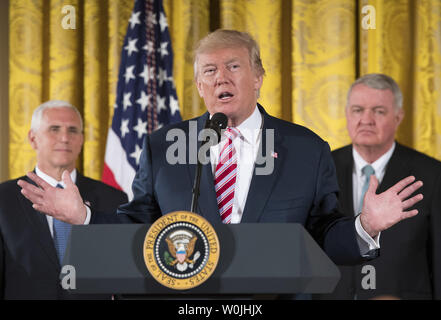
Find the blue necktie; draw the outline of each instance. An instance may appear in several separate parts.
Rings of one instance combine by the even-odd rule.
[[[71,228],[71,224],[58,220],[55,218],[53,218],[53,237],[54,243],[60,263],[61,266],[63,260],[67,243],[70,233]],[[63,188],[59,183],[56,188]]]
[[[362,172],[365,176],[365,182],[362,188],[362,189],[361,198],[360,196],[358,211],[355,213],[357,214],[361,212],[363,206],[364,196],[368,189],[371,175],[375,173],[375,172],[374,168],[370,165],[367,165],[362,168]]]

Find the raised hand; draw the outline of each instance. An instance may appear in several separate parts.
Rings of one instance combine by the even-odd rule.
[[[410,176],[402,180],[384,192],[377,195],[375,192],[378,186],[378,181],[374,174],[370,180],[369,187],[364,197],[362,212],[360,216],[360,221],[364,229],[371,237],[375,237],[380,232],[394,225],[404,219],[412,217],[418,214],[418,210],[414,209],[409,211],[404,211],[423,199],[423,194],[418,194],[410,198],[409,197],[424,184],[420,181],[415,182],[415,177]]]
[[[78,189],[71,179],[68,171],[64,171],[62,175],[62,179],[66,187],[64,189],[53,187],[47,183],[33,172],[27,174],[28,177],[37,184],[37,187],[23,180],[18,180],[18,185],[22,188],[21,193],[29,200],[33,203],[33,208],[48,215],[52,216],[59,220],[73,224],[83,224],[86,218],[86,209]]]

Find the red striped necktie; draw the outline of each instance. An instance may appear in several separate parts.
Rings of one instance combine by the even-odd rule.
[[[232,210],[233,204],[237,170],[237,160],[236,151],[233,144],[233,140],[241,134],[237,128],[228,128],[224,133],[228,140],[220,153],[219,160],[215,172],[215,188],[219,212],[221,216],[222,222],[227,224],[231,222]]]

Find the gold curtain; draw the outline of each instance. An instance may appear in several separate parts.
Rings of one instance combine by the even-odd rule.
[[[263,62],[267,72],[259,101],[270,114],[301,124],[311,129],[328,141],[333,149],[348,143],[344,113],[347,89],[355,78],[366,73],[379,72],[388,74],[396,79],[404,93],[404,107],[406,115],[397,135],[399,141],[441,160],[441,1],[437,0],[290,0],[163,0],[169,25],[174,55],[174,76],[183,119],[188,119],[199,115],[206,110],[193,83],[193,69],[192,50],[197,40],[216,28],[233,28],[250,32],[260,43]],[[33,168],[36,156],[26,140],[32,112],[41,102],[51,99],[62,99],[70,101],[82,111],[85,122],[85,143],[78,167],[87,175],[100,180],[107,131],[112,117],[121,48],[134,0],[109,1],[103,0],[15,0],[10,2],[10,146],[10,177],[16,177]],[[66,30],[61,27],[62,9],[66,4],[76,8],[76,30]],[[376,25],[372,30],[363,26],[367,14],[371,14],[369,22]]]
[[[441,160],[441,1],[433,0],[416,1],[412,0],[380,1],[381,0],[371,1],[362,0],[361,5],[372,5],[376,11],[376,30],[360,30],[360,60],[361,74],[376,72],[386,73],[394,78],[399,84],[404,96],[403,107],[405,111],[405,117],[399,129],[397,136],[398,141]]]
[[[293,121],[309,128],[328,141],[331,147],[336,148],[349,143],[346,131],[346,125],[344,112],[346,93],[356,74],[355,55],[355,25],[356,7],[354,1],[340,0],[327,0],[325,1],[294,1],[292,13],[293,33],[292,37],[293,47],[292,53],[293,69],[292,101]]]
[[[85,138],[84,147],[77,166],[83,173],[100,180],[105,149],[107,131],[110,126],[116,92],[116,83],[118,75],[121,48],[133,5],[133,0],[112,1],[100,0],[71,0],[67,1],[53,0],[10,0],[10,34],[9,117],[10,135],[9,154],[10,178],[17,177],[32,169],[35,165],[35,154],[27,140],[27,135],[33,110],[42,102],[52,99],[69,101],[77,107],[83,115]],[[63,19],[73,12],[61,12],[66,5],[74,8],[75,26],[69,21],[74,29],[65,29]]]

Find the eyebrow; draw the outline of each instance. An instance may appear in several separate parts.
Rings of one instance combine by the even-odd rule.
[[[233,58],[228,60],[223,64],[227,65],[234,62],[240,62],[240,59],[236,57]],[[207,63],[203,65],[202,64],[202,68],[203,68],[211,66],[217,67],[215,66],[218,64],[210,62],[208,63]]]
[[[80,127],[74,126],[67,126],[67,129],[72,130],[70,129],[74,129],[80,131],[81,131]],[[54,124],[53,125],[49,125],[49,128],[59,128],[63,127],[62,125]]]
[[[205,63],[202,67],[202,68],[211,67],[209,66],[214,66],[215,68],[216,64],[212,63],[208,63],[206,65]]]
[[[379,109],[377,108],[387,109],[387,107],[382,105],[378,105],[371,108],[372,109]],[[353,108],[361,108],[365,109],[366,107],[358,105],[351,105],[348,107]]]
[[[229,64],[235,62],[239,62],[240,60],[241,59],[234,57],[236,58],[233,58],[227,61],[226,64]]]

